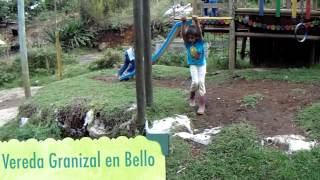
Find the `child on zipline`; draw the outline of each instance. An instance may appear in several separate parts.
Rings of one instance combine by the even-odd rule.
[[[123,81],[124,80],[128,80],[134,76],[135,70],[135,58],[134,49],[135,48],[131,47],[125,51],[124,59],[124,63],[123,65],[118,72],[118,76],[119,80]]]
[[[202,35],[202,31],[197,16],[192,17],[195,25],[188,26],[186,23],[186,17],[182,17],[181,20],[183,24],[182,27],[182,36],[185,44],[187,55],[187,62],[190,67],[190,71],[192,79],[192,84],[191,82],[189,105],[193,107],[196,105],[195,100],[197,90],[199,94],[199,106],[197,112],[198,115],[203,115],[205,111],[205,96],[206,92],[205,85],[206,63],[205,52],[205,47]]]

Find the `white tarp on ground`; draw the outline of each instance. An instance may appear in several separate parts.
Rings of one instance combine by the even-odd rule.
[[[202,133],[194,134],[189,133],[185,132],[180,132],[173,135],[176,136],[180,137],[184,139],[192,140],[193,141],[204,145],[208,145],[212,141],[213,135],[220,133],[221,129],[221,127],[216,127],[209,129],[205,129]]]
[[[305,150],[310,150],[315,146],[317,145],[317,142],[313,141],[307,141],[306,138],[300,135],[278,135],[276,136],[264,138],[263,142],[262,140],[262,145],[283,145],[287,147],[286,151],[289,155],[290,154],[296,151]]]
[[[146,123],[146,129],[148,133],[153,134],[165,134],[178,132],[182,130],[183,131],[187,131],[191,133],[193,132],[191,128],[191,122],[189,118],[187,116],[183,115],[177,115],[173,117],[168,117],[164,119],[160,120],[157,120],[152,123],[152,127],[150,128],[147,120]]]
[[[173,117],[164,118],[166,119],[158,120],[153,122],[151,127],[150,128],[147,120],[146,125],[146,129],[147,133],[152,134],[173,134],[173,136],[177,136],[181,138],[193,141],[204,145],[208,145],[212,140],[213,136],[221,131],[221,127],[217,127],[209,129],[205,129],[202,133],[195,134],[193,129],[191,127],[191,122],[189,118],[187,116],[183,115],[177,115]]]
[[[180,4],[175,5],[171,7],[170,8],[170,9],[166,11],[164,15],[167,16],[173,16],[175,12],[175,16],[185,16],[191,14],[193,9],[191,5],[191,3],[190,3],[188,4],[184,6],[183,6]]]

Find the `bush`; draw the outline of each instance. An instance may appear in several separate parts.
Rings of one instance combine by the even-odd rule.
[[[32,48],[28,50],[28,61],[29,69],[30,73],[35,73],[39,70],[36,69],[47,69],[47,65],[49,67],[50,71],[50,73],[54,73],[55,66],[56,54],[55,49],[50,47],[51,48]],[[21,60],[19,56],[15,59],[14,66],[16,71],[19,72],[21,71]]]
[[[210,51],[207,60],[208,71],[212,70],[221,69],[228,69],[228,55],[218,50],[212,49],[210,49]]]
[[[2,86],[6,83],[8,83],[12,82],[15,78],[15,73],[12,72],[12,67],[8,64],[4,62],[0,62],[0,86]]]
[[[178,66],[187,67],[186,56],[186,54],[184,52],[180,53],[169,52],[165,54],[158,60],[158,64],[162,65],[173,66]]]
[[[28,61],[29,69],[30,73],[42,73],[46,72],[52,74],[56,73],[55,72],[56,66],[56,51],[54,47],[46,47],[42,48],[32,48],[28,50]],[[76,62],[76,60],[71,56],[70,55],[62,54],[63,64],[71,64]],[[19,72],[20,72],[21,62],[20,57],[15,58],[14,67],[14,71]]]
[[[117,64],[119,64],[122,60],[122,53],[120,51],[111,49],[108,49],[102,58],[99,59],[90,63],[89,68],[91,70],[96,70],[108,68],[112,68]]]
[[[0,56],[5,55],[7,48],[8,47],[2,46],[0,44]]]

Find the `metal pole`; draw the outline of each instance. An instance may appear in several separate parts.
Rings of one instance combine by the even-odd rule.
[[[30,83],[29,74],[28,62],[27,55],[26,37],[25,26],[25,17],[24,4],[24,0],[18,0],[18,12],[19,30],[19,39],[20,49],[21,59],[22,75],[22,79],[25,93],[25,97],[27,98],[31,97]]]
[[[144,40],[144,64],[145,82],[146,98],[146,102],[147,106],[152,106],[153,102],[153,95],[152,76],[152,70],[151,51],[151,30],[150,25],[151,27],[150,18],[150,0],[143,0],[143,20]]]
[[[135,53],[136,75],[136,86],[137,108],[137,113],[136,126],[137,124],[139,130],[142,131],[145,123],[145,85],[144,72],[143,51],[143,31],[142,14],[143,16],[142,9],[142,5],[143,0],[135,0],[133,1],[134,19],[134,26],[135,48]]]

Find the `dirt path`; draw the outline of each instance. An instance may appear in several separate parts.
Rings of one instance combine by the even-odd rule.
[[[84,55],[78,57],[80,64],[84,64],[89,63],[103,57],[103,54],[101,53],[93,53]]]
[[[201,129],[203,128],[221,126],[227,125],[236,122],[245,121],[257,127],[259,133],[265,136],[291,134],[299,134],[304,135],[304,132],[294,124],[295,114],[301,109],[315,102],[319,102],[320,98],[320,84],[301,84],[267,80],[247,81],[243,79],[236,79],[219,85],[207,83],[207,107],[206,114],[202,116],[198,116],[194,123],[196,127]],[[188,89],[190,82],[187,80],[154,80],[156,85],[172,88],[183,88]],[[255,108],[248,108],[241,106],[242,100],[245,96],[254,94],[258,93],[262,95],[263,99],[259,101]]]
[[[0,127],[12,120],[17,116],[18,112],[18,106],[21,105],[24,101],[24,90],[21,88],[13,88],[15,89],[11,89],[0,91]],[[39,89],[43,87],[31,87],[32,95],[33,95],[38,92]]]
[[[295,124],[294,119],[297,112],[301,109],[312,104],[312,103],[320,101],[320,84],[308,84],[290,83],[282,81],[263,80],[251,81],[247,81],[243,79],[234,79],[222,84],[213,84],[207,83],[207,107],[206,114],[202,116],[198,116],[194,123],[197,128],[201,129],[209,127],[224,126],[236,122],[245,121],[255,126],[261,135],[266,136],[292,134],[297,134],[304,135],[305,133]],[[177,88],[188,89],[190,82],[188,79],[154,79],[153,81],[156,86],[161,86],[171,88]],[[245,96],[254,94],[258,93],[262,95],[263,99],[259,101],[255,108],[247,108],[241,106],[242,102],[241,101]],[[102,76],[94,78],[109,83],[113,83],[117,82],[114,77],[107,77]]]
[[[216,126],[229,124],[235,122],[246,121],[257,127],[258,131],[264,135],[270,136],[271,135],[296,134],[304,134],[302,130],[297,127],[293,121],[298,110],[320,100],[320,94],[319,89],[320,85],[302,84],[291,83],[267,80],[251,81],[241,80],[241,79],[222,84],[224,85],[209,86],[207,95],[208,99],[208,106],[206,115],[198,117],[198,126],[206,126],[211,125]],[[244,96],[255,94],[255,93],[259,93],[263,96],[263,100],[258,103],[255,108],[249,108],[241,107],[241,101]]]

